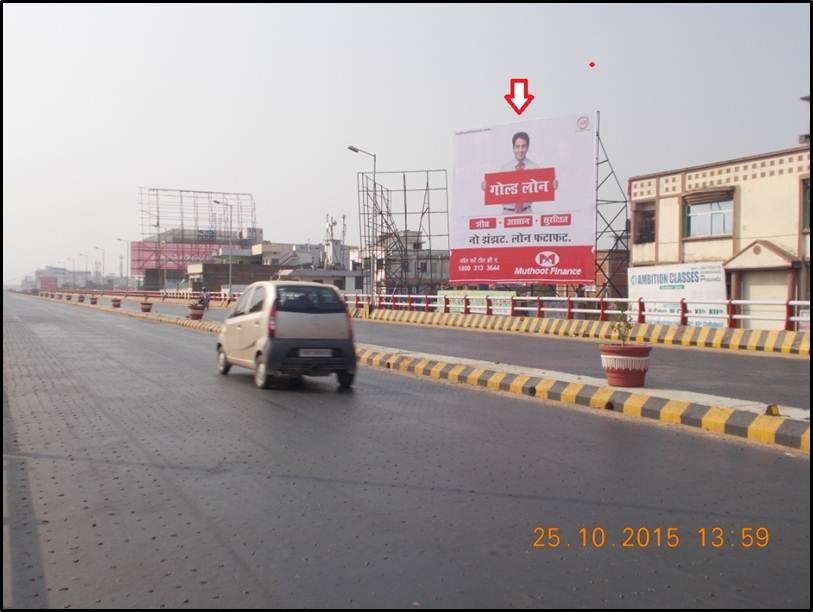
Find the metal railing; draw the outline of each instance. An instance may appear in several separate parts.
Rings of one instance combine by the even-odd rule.
[[[720,327],[737,328],[742,321],[782,322],[784,331],[795,331],[800,324],[809,328],[810,318],[810,301],[793,300],[783,301],[737,300],[650,300],[626,298],[546,297],[517,296],[511,297],[389,294],[375,294],[347,293],[344,298],[348,307],[397,310],[473,314],[497,314],[544,318],[581,319],[605,321],[625,315],[635,323],[673,322],[683,326],[718,320],[723,323]],[[767,309],[767,313],[754,313],[754,309]]]
[[[40,293],[83,295],[101,297],[105,296],[114,297],[150,299],[148,300],[159,301],[166,299],[181,299],[197,301],[203,293],[189,290],[167,291],[120,290],[92,290],[70,289],[62,289],[57,291],[49,291]],[[233,302],[240,297],[241,293],[236,292],[232,292],[230,300],[228,297],[228,292],[223,291],[209,293],[210,302]]]

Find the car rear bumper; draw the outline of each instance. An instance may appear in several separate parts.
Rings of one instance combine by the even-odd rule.
[[[314,340],[292,339],[267,339],[266,348],[265,353],[268,357],[267,367],[271,371],[294,375],[305,374],[328,374],[338,371],[356,372],[356,356],[353,340]],[[330,357],[299,356],[299,349],[328,349],[332,352]]]

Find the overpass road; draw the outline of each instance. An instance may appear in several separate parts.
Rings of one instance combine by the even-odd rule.
[[[805,358],[758,355],[740,353],[654,346],[646,382],[649,388],[675,389],[762,402],[810,410],[810,360]],[[353,325],[359,342],[413,351],[482,360],[604,378],[596,341],[522,335],[385,323],[356,320]],[[185,316],[186,310],[182,305],[156,304],[155,312]],[[205,315],[206,319],[223,321],[225,310],[211,309]],[[140,308],[136,301],[126,301],[123,306],[133,309]]]
[[[665,426],[361,368],[352,392],[340,392],[334,379],[314,379],[265,391],[257,390],[247,369],[218,376],[212,336],[28,297],[3,294],[4,607],[566,607],[741,607],[810,608],[810,456]],[[748,539],[759,530],[770,537],[765,548]],[[672,549],[666,545],[669,527],[680,539]]]

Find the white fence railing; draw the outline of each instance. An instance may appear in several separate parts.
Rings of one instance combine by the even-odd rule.
[[[784,330],[791,331],[799,329],[809,330],[810,316],[810,302],[797,300],[781,301],[735,300],[652,300],[621,298],[549,297],[516,296],[512,297],[416,295],[402,294],[376,295],[349,293],[344,295],[348,306],[359,308],[368,305],[374,309],[476,314],[498,314],[541,318],[586,319],[605,321],[625,315],[632,321],[637,323],[670,322],[682,325],[710,325],[720,327],[737,328],[743,321],[781,322]]]

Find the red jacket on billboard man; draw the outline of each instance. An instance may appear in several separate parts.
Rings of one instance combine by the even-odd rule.
[[[525,132],[518,132],[513,135],[512,142],[514,158],[501,167],[501,173],[488,174],[480,187],[486,192],[486,204],[502,203],[503,214],[514,214],[532,211],[532,201],[554,201],[554,192],[558,187],[554,169],[541,169],[537,163],[527,157],[530,141],[529,135]],[[510,180],[517,177],[515,173],[530,170],[538,171],[529,175],[529,183],[511,184],[502,184],[501,179]],[[523,201],[505,203],[505,197],[518,193],[521,188],[524,195],[518,199]],[[546,193],[542,193],[543,186]],[[492,201],[496,199],[500,202]]]

